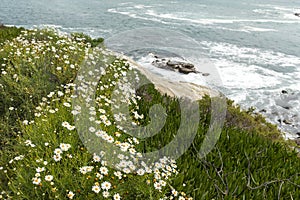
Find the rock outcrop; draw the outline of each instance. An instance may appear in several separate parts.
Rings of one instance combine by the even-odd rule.
[[[208,76],[211,74],[207,73],[204,73],[197,71],[194,65],[194,64],[188,62],[182,61],[177,61],[174,59],[175,60],[164,58],[159,58],[158,56],[154,55],[155,60],[152,63],[152,65],[156,66],[156,67],[164,69],[178,72],[184,74],[195,73],[199,73],[203,75],[204,76]]]
[[[190,63],[180,61],[168,60],[164,58],[160,59],[156,56],[156,60],[152,62],[153,65],[157,67],[169,70],[176,71],[177,71],[184,74],[194,73],[198,73],[196,70],[194,65]]]
[[[123,56],[123,58],[129,62],[131,66],[140,71],[142,74],[146,76],[149,81],[153,83],[156,89],[162,94],[167,94],[168,96],[180,98],[184,97],[193,100],[197,100],[201,99],[206,95],[210,96],[211,97],[220,97],[221,93],[208,87],[192,83],[179,81],[175,80],[168,80],[147,70],[143,67],[131,59],[127,57]]]

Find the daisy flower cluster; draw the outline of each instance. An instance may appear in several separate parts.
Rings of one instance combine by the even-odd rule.
[[[170,158],[164,157],[152,163],[146,163],[142,153],[137,151],[135,146],[139,144],[138,139],[128,134],[132,129],[140,124],[140,120],[144,119],[144,115],[139,113],[139,108],[138,101],[142,99],[136,92],[134,86],[139,84],[140,78],[140,74],[135,70],[124,60],[117,59],[112,63],[102,61],[109,60],[110,53],[106,56],[106,51],[87,57],[87,66],[84,67],[85,70],[81,71],[80,76],[76,83],[75,91],[78,96],[76,96],[75,105],[79,107],[86,112],[78,112],[87,127],[83,130],[89,132],[89,136],[93,138],[91,143],[85,144],[95,147],[95,141],[99,138],[106,143],[113,144],[109,146],[108,152],[103,151],[101,156],[94,154],[94,162],[100,163],[100,179],[109,172],[107,166],[113,164],[114,173],[118,173],[118,178],[120,179],[131,173],[141,176],[153,177],[152,181],[146,180],[147,185],[153,184],[152,187],[160,193],[168,186],[168,180],[178,174],[176,161]],[[93,191],[99,192],[100,188],[97,182],[93,187]],[[97,94],[95,100],[93,105],[93,94]],[[113,74],[108,78],[102,78],[104,74],[107,76]],[[104,198],[108,194],[105,190]],[[103,56],[99,61],[99,55]],[[186,194],[182,193],[185,199]],[[100,80],[98,85],[96,80]],[[90,65],[94,63],[94,67]],[[174,198],[176,197],[171,193]]]
[[[14,192],[20,194],[32,187],[35,189],[27,195],[37,195],[42,199],[49,194],[49,198],[86,199],[91,198],[110,199],[114,200],[132,198],[131,192],[140,192],[147,196],[149,192],[157,198],[166,199],[191,199],[183,192],[177,191],[172,184],[172,180],[179,173],[174,159],[167,157],[158,158],[153,162],[148,160],[140,149],[141,141],[130,133],[141,125],[146,119],[139,107],[139,102],[143,98],[136,93],[135,86],[139,84],[141,78],[139,73],[125,60],[116,57],[113,53],[101,48],[91,48],[89,44],[82,43],[80,39],[58,34],[54,32],[46,32],[34,30],[30,32],[26,31],[14,40],[4,43],[12,49],[1,71],[3,76],[12,76],[17,83],[20,71],[27,74],[27,68],[19,67],[27,64],[30,69],[38,68],[40,63],[45,62],[49,68],[50,78],[64,80],[69,79],[66,83],[59,85],[52,91],[44,96],[32,112],[34,113],[34,119],[22,120],[23,135],[22,140],[23,149],[21,155],[14,158],[7,169],[15,169],[20,174],[10,179],[9,186]],[[77,63],[78,56],[85,60],[84,63]],[[18,62],[10,62],[16,57]],[[135,187],[130,186],[134,183]]]
[[[1,75],[7,75],[12,77],[15,82],[19,82],[20,74],[33,75],[33,72],[39,70],[37,64],[42,64],[49,69],[49,74],[52,74],[52,79],[57,79],[56,76],[66,75],[68,70],[71,73],[79,67],[79,63],[76,63],[83,53],[88,50],[88,45],[63,34],[59,34],[55,30],[49,29],[41,30],[33,29],[35,30],[23,31],[21,35],[10,41],[6,41],[3,45],[3,47],[0,51],[5,55],[2,59],[5,61],[1,67]]]
[[[68,151],[71,146],[70,144],[61,143],[60,146],[60,148],[56,148],[54,151],[54,155],[53,158],[55,162],[57,162],[61,160],[62,158],[62,156],[60,155],[64,154],[62,153]],[[71,157],[70,153],[69,155],[68,153],[68,157]]]

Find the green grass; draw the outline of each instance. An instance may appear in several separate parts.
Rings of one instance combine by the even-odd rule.
[[[214,149],[204,158],[200,158],[199,151],[210,123],[211,99],[206,97],[199,101],[200,121],[196,136],[190,148],[176,161],[178,174],[172,173],[167,181],[167,186],[160,191],[153,187],[158,180],[152,172],[141,175],[130,173],[120,179],[113,173],[117,170],[107,166],[109,173],[100,178],[97,172],[106,164],[93,161],[93,156],[83,144],[76,129],[72,130],[62,126],[63,121],[72,125],[76,123],[71,112],[74,108],[68,106],[74,103],[72,96],[74,89],[69,83],[78,83],[75,76],[90,71],[88,61],[94,60],[98,64],[107,57],[109,64],[96,89],[96,113],[95,118],[99,119],[102,114],[98,109],[105,109],[105,115],[113,125],[106,125],[102,121],[98,126],[115,140],[122,143],[131,142],[133,138],[118,128],[114,118],[110,100],[116,98],[113,94],[116,88],[116,82],[121,81],[124,86],[128,81],[123,79],[123,73],[132,71],[126,62],[113,56],[106,56],[104,51],[93,48],[102,43],[103,39],[93,39],[82,34],[73,34],[69,36],[61,36],[50,30],[26,31],[14,28],[0,28],[0,39],[1,43],[0,60],[1,69],[0,78],[0,168],[2,199],[67,199],[67,194],[71,191],[75,194],[74,199],[103,199],[102,191],[98,194],[92,191],[92,187],[107,181],[111,183],[110,198],[117,193],[124,199],[158,199],[164,196],[170,196],[172,188],[196,199],[297,199],[300,195],[300,178],[298,172],[300,165],[297,155],[282,138],[276,126],[269,123],[260,115],[256,114],[251,110],[243,111],[228,100],[226,120],[220,137]],[[149,109],[156,104],[162,104],[167,112],[166,123],[159,133],[149,138],[140,140],[131,147],[139,152],[150,152],[161,148],[173,140],[179,127],[181,114],[179,100],[160,94],[152,84],[137,89],[127,101],[131,113],[126,119],[145,126],[150,123]],[[71,144],[70,149],[62,153],[62,159],[56,162],[53,158],[55,149],[62,143]],[[80,173],[80,167],[93,166],[93,170],[85,174]],[[39,177],[43,180],[37,186],[32,182],[32,177]],[[143,115],[142,119],[134,118],[133,110]],[[45,175],[53,175],[53,181],[44,181]],[[44,171],[37,175],[37,167],[45,167]],[[83,127],[89,128],[87,120]],[[35,146],[29,146],[27,139]],[[21,41],[31,41],[24,45]],[[87,55],[93,56],[85,61]],[[89,114],[90,110],[81,108]],[[18,159],[20,155],[24,155],[23,159]],[[97,137],[93,142],[98,142]]]

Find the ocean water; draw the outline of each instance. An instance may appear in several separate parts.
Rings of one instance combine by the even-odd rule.
[[[254,107],[267,117],[269,121],[276,123],[286,132],[286,136],[290,138],[298,137],[296,133],[300,132],[300,47],[300,18],[293,14],[300,11],[300,2],[295,0],[288,1],[284,0],[270,0],[266,1],[250,0],[233,1],[213,0],[198,1],[194,0],[166,0],[162,1],[154,0],[111,1],[95,0],[79,0],[75,1],[67,0],[29,0],[25,1],[13,0],[0,0],[0,22],[9,25],[22,26],[26,28],[51,26],[65,32],[82,32],[94,37],[109,38],[113,36],[133,29],[150,27],[166,29],[170,31],[179,32],[197,41],[202,55],[210,59],[218,71],[223,84],[218,88],[229,97],[244,107]],[[146,65],[151,59],[142,53],[137,60],[153,71],[159,73],[159,70],[154,68],[150,65]],[[201,84],[203,77],[192,75],[184,75],[181,79]],[[172,77],[172,73],[163,72],[165,77]],[[282,94],[282,89],[288,92]]]

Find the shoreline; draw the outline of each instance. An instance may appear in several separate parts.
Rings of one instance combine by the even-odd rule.
[[[155,86],[155,88],[163,94],[166,94],[172,97],[185,97],[190,99],[194,101],[202,99],[205,95],[207,95],[211,97],[215,97],[220,95],[220,93],[208,87],[192,83],[180,81],[172,81],[170,80],[154,74],[130,58],[126,56],[122,56],[121,58],[124,59],[130,63],[132,67],[133,67],[138,70],[150,80]]]
[[[178,81],[172,81],[161,76],[159,76],[146,69],[138,63],[133,60],[127,56],[121,55],[121,58],[127,61],[144,75],[154,84],[156,89],[163,94],[166,94],[173,97],[185,97],[189,98],[193,100],[200,100],[203,96],[207,95],[211,97],[215,97],[223,94],[218,91],[216,91],[208,87],[194,83]],[[280,132],[282,138],[286,141],[293,141],[297,143],[290,147],[297,149],[296,150],[300,153],[300,148],[294,146],[300,144],[299,137],[295,136],[294,134],[284,130],[285,129],[281,127],[275,123],[265,115],[261,112],[257,111],[253,114],[262,115],[270,123],[276,126]],[[246,111],[251,108],[242,108]],[[233,103],[237,106],[241,105],[237,103]]]

